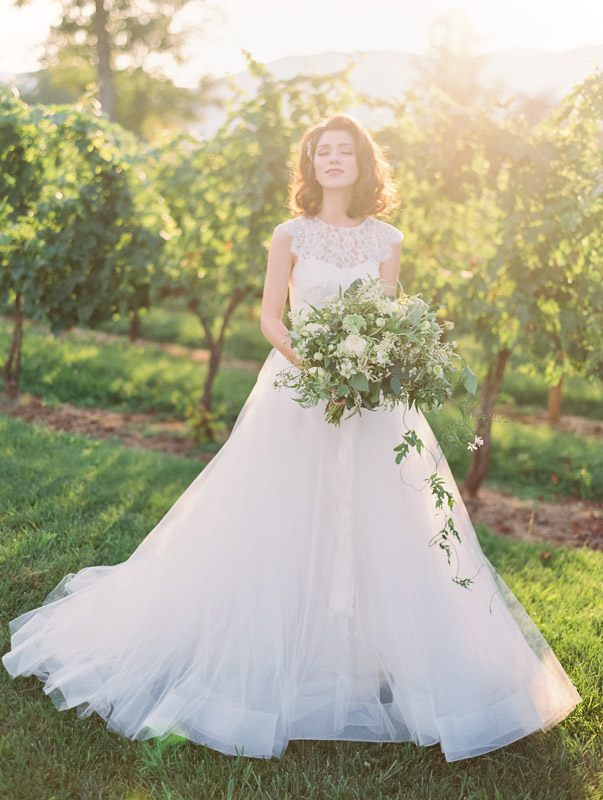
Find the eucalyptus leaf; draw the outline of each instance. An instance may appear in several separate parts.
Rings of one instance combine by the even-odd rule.
[[[361,373],[357,373],[352,375],[349,381],[350,385],[358,391],[367,391],[369,388],[369,384],[367,379],[365,375]]]
[[[477,380],[474,374],[468,365],[466,365],[461,375],[460,380],[467,391],[472,394],[475,395],[478,385]]]
[[[390,385],[392,390],[395,395],[399,397],[401,394],[401,385],[400,381],[396,376],[392,376],[390,380]]]

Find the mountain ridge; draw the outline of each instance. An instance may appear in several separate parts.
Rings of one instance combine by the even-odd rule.
[[[541,99],[546,106],[557,102],[599,65],[603,67],[603,45],[593,44],[558,52],[524,48],[515,48],[480,55],[482,65],[479,75],[482,85],[496,89],[502,99],[531,97]],[[368,50],[349,53],[334,51],[298,56],[288,56],[263,64],[276,79],[286,80],[297,74],[322,74],[340,70],[352,60],[357,61],[350,73],[351,83],[357,91],[376,97],[391,99],[412,88],[419,75],[418,65],[429,62],[430,56],[395,50]],[[241,90],[253,97],[258,82],[247,70],[232,75],[216,77],[208,82],[217,97],[225,101],[232,97],[231,80]],[[199,118],[187,126],[191,133],[202,138],[212,136],[226,118],[226,110],[213,106],[199,107]],[[0,73],[0,83],[25,86],[32,81],[32,73]],[[366,126],[375,122],[375,114],[364,107],[349,110]]]

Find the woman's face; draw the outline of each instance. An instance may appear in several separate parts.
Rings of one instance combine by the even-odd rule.
[[[319,183],[325,188],[341,188],[350,186],[358,179],[358,167],[356,157],[356,147],[352,135],[344,130],[327,130],[322,133],[316,146],[313,161],[316,177]]]

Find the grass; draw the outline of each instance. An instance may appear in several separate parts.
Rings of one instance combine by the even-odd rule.
[[[180,299],[168,299],[159,307],[152,308],[141,314],[141,337],[153,340],[195,347],[204,346],[204,336],[198,319]],[[225,346],[225,356],[230,357],[263,361],[271,347],[260,332],[259,310],[257,306],[240,306],[235,313],[231,330]],[[525,365],[514,369],[508,367],[505,374],[499,402],[513,405],[523,413],[535,413],[538,409],[546,408],[548,387],[542,377],[527,373]],[[573,376],[565,379],[563,387],[563,413],[603,420],[603,381],[589,381],[579,376]],[[459,337],[459,351],[468,361],[477,375],[482,378],[486,371],[486,366],[478,344],[468,337]],[[119,319],[104,324],[101,329],[126,335],[129,327],[128,319]]]
[[[595,437],[580,437],[554,430],[547,425],[530,426],[503,418],[494,421],[492,428],[493,446],[488,477],[484,484],[512,492],[525,499],[537,498],[551,500],[568,497],[603,501],[603,443]],[[458,481],[466,475],[470,461],[470,451],[457,446],[449,452],[444,447],[450,466]],[[447,409],[441,414],[427,413],[427,417],[439,441],[455,418],[453,409]]]
[[[146,411],[182,418],[188,407],[197,403],[207,368],[186,358],[167,355],[159,347],[131,344],[127,340],[97,345],[92,334],[80,340],[67,336],[56,339],[26,322],[23,346],[22,391],[40,395],[49,403],[64,401],[78,406],[137,412]],[[548,426],[530,427],[518,422],[507,421],[494,423],[494,445],[488,484],[514,492],[522,497],[603,499],[603,449],[600,438],[578,437],[553,430]],[[231,427],[256,380],[256,374],[243,369],[223,367],[215,381],[215,402],[227,424]],[[458,481],[465,476],[470,456],[462,447],[450,452],[449,461]],[[436,415],[427,415],[439,439],[451,417],[445,414],[440,418]],[[8,348],[9,325],[0,319],[0,353]]]
[[[180,299],[167,299],[160,305],[140,312],[140,334],[142,338],[163,342],[168,342],[188,347],[206,347],[205,337],[198,316],[191,312]],[[259,304],[254,306],[240,305],[234,313],[224,352],[226,357],[263,361],[272,347],[260,331]],[[129,319],[119,318],[100,325],[101,330],[127,336],[129,329]]]
[[[140,330],[142,338],[162,342],[168,342],[191,347],[205,347],[204,336],[198,317],[189,310],[183,300],[178,298],[167,298],[161,305],[140,312]],[[225,357],[263,361],[271,348],[260,330],[259,308],[257,304],[253,306],[241,305],[235,312],[224,350]],[[529,374],[524,365],[513,369],[507,366],[499,402],[514,405],[518,412],[532,414],[546,407],[548,387],[542,377]],[[589,381],[579,376],[573,376],[565,379],[563,386],[563,413],[603,420],[603,380]],[[480,380],[487,370],[478,344],[468,336],[458,337],[459,351],[467,360]],[[118,318],[100,325],[101,330],[126,336],[129,329],[129,319]],[[7,321],[0,320],[0,352],[6,352],[7,342],[4,338],[8,327]],[[11,308],[0,308],[0,312],[8,315],[12,313]]]
[[[533,414],[547,407],[548,386],[541,376],[530,374],[526,364],[520,364],[514,368],[508,365],[505,371],[498,403],[513,405],[520,413]],[[588,380],[579,376],[570,376],[564,380],[562,388],[562,413],[598,420],[603,419],[603,380]],[[458,339],[458,351],[467,360],[480,382],[488,370],[478,343],[469,337],[465,336]],[[519,361],[519,354],[515,354]]]
[[[26,321],[23,345],[21,391],[32,394],[39,394],[48,402],[68,402],[81,407],[99,407],[111,410],[138,412],[155,412],[182,418],[188,406],[196,404],[202,392],[207,366],[183,357],[174,357],[153,346],[140,346],[127,341],[96,344],[92,331],[87,337],[76,339],[67,335],[56,338],[39,330]],[[216,407],[223,407],[223,418],[232,425],[256,379],[256,375],[246,370],[223,367],[215,380],[214,396]],[[0,319],[0,352],[8,352],[10,325]]]
[[[602,552],[548,547],[553,556],[543,564],[539,556],[543,547],[494,537],[484,528],[477,531],[484,550],[552,646],[585,701],[567,719],[547,733],[538,733],[484,757],[448,764],[437,748],[420,748],[411,743],[398,744],[292,741],[281,759],[260,760],[226,756],[175,736],[162,741],[133,742],[108,731],[99,716],[79,720],[74,709],[58,713],[35,676],[11,681],[5,670],[0,671],[0,763],[2,800],[260,800],[601,800],[603,796],[602,682],[603,670]],[[199,465],[185,459],[127,449],[114,444],[26,425],[18,420],[0,419],[0,556],[3,578],[0,588],[3,653],[8,647],[8,621],[24,611],[39,606],[64,575],[88,565],[118,563],[126,559],[198,473]]]
[[[205,346],[203,334],[198,318],[179,299],[168,299],[159,307],[152,308],[141,314],[141,337],[153,340],[195,347]],[[260,330],[258,306],[240,306],[235,313],[231,330],[225,346],[225,356],[230,357],[263,361],[270,349]],[[508,366],[504,378],[499,403],[511,404],[523,413],[532,414],[546,407],[548,387],[542,377],[529,374],[524,365],[512,369]],[[565,379],[563,386],[563,413],[603,420],[603,381],[589,381],[579,376],[573,376]],[[459,351],[468,361],[474,371],[481,379],[487,370],[478,344],[467,336],[458,338]],[[128,319],[118,319],[101,325],[103,330],[126,335],[129,327]]]

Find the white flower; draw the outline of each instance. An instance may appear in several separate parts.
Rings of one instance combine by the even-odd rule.
[[[335,314],[343,312],[345,308],[344,302],[337,298],[333,301],[325,302],[324,301],[323,308],[328,308]]]
[[[343,321],[343,327],[346,332],[350,334],[358,334],[362,332],[366,325],[365,321],[362,316],[355,314],[347,314]]]
[[[313,358],[317,361],[321,361],[323,358],[323,354],[320,352],[316,352],[318,353],[315,353]]]
[[[482,438],[483,437],[475,436],[473,442],[469,442],[468,445],[468,449],[472,451],[476,451],[479,447],[483,446],[484,442]]]
[[[386,320],[384,318],[380,317],[375,320],[375,324],[380,327],[384,326],[386,324]]]
[[[308,369],[308,372],[310,375],[318,377],[319,379],[323,379],[326,377],[327,373],[325,369],[321,367],[313,366]]]
[[[343,342],[343,351],[347,354],[362,355],[366,349],[367,343],[365,339],[355,334],[349,334]]]
[[[451,342],[451,346],[454,348],[458,347],[457,346],[457,342],[458,341],[454,340]]]
[[[398,304],[390,298],[386,297],[379,297],[375,304],[377,308],[380,313],[390,315],[390,316],[396,312],[398,308]]]
[[[308,323],[303,327],[302,331],[304,335],[308,335],[316,333],[319,331],[323,330],[323,326],[318,323]]]
[[[449,320],[447,320],[444,322],[444,326],[445,330],[452,330],[454,327],[454,322]]]
[[[352,362],[348,359],[344,359],[339,366],[339,371],[341,375],[347,378],[351,377],[352,374],[355,374],[356,370],[353,367]]]

